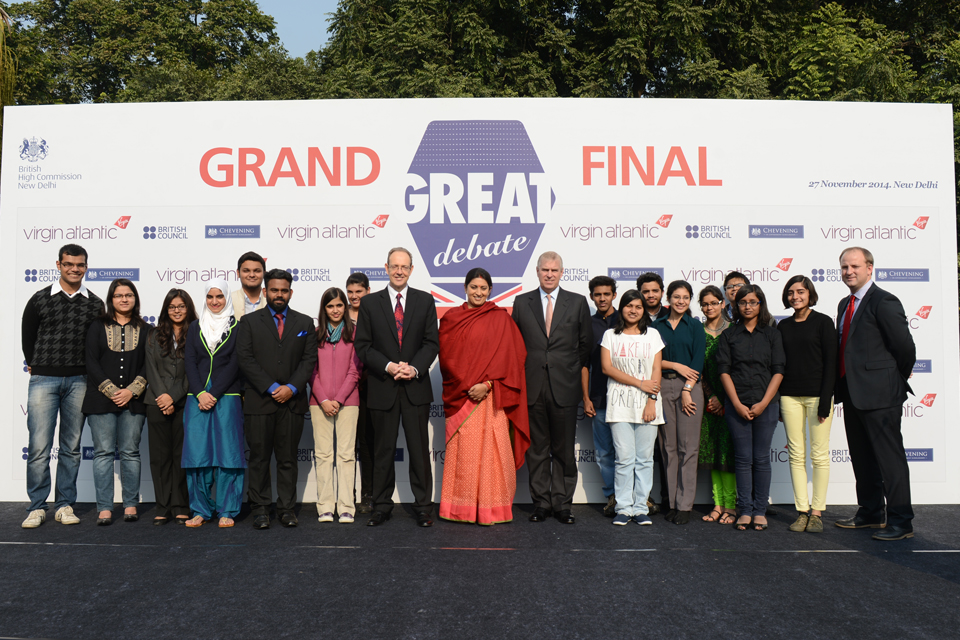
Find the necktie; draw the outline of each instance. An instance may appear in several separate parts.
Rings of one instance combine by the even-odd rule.
[[[397,300],[394,313],[396,323],[398,339],[398,343],[402,348],[402,342],[403,322],[404,314],[403,307],[401,303],[401,294],[397,292],[396,298]]]
[[[841,361],[840,359],[840,373],[841,377],[845,376],[845,348],[850,331],[851,322],[855,311],[855,297],[851,294],[844,317],[840,348]]]
[[[545,318],[546,335],[549,337],[551,328],[553,312],[554,310],[552,299],[552,295],[548,293],[547,298],[547,304]]]
[[[283,331],[284,325],[284,319],[282,313],[277,313],[273,315],[275,315],[279,337],[282,338]]]

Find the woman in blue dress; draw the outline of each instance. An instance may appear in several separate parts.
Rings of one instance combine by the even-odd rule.
[[[186,527],[199,527],[212,518],[214,510],[219,514],[219,527],[232,527],[241,506],[241,495],[246,461],[244,456],[243,414],[240,394],[241,382],[235,347],[236,324],[228,282],[218,279],[207,282],[204,302],[199,319],[191,324],[187,333],[185,351],[185,364],[188,383],[188,393],[184,419],[184,441],[181,467],[186,471],[190,504],[194,517],[186,522]],[[215,480],[217,486],[215,503],[211,500],[210,490]]]

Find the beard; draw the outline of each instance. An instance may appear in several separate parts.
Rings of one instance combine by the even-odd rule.
[[[288,304],[287,300],[280,298],[270,299],[268,305],[275,313],[281,313],[287,308]]]

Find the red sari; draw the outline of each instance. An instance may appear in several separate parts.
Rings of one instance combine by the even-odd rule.
[[[439,362],[443,378],[443,397],[446,420],[446,447],[439,517],[450,520],[488,524],[511,521],[513,501],[516,489],[516,470],[521,467],[530,442],[525,381],[526,348],[516,325],[505,310],[489,301],[480,307],[472,309],[465,304],[446,313],[440,321],[440,349]],[[467,393],[471,387],[485,381],[492,381],[493,388],[479,404],[469,399]]]

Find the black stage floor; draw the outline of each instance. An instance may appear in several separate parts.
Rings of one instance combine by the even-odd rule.
[[[960,634],[960,505],[917,507],[916,538],[892,543],[873,542],[870,530],[841,530],[832,523],[855,512],[853,506],[826,513],[824,534],[790,533],[794,510],[783,506],[767,531],[740,531],[698,520],[678,527],[655,515],[653,527],[613,527],[597,505],[576,505],[577,525],[528,522],[529,505],[516,505],[514,523],[485,527],[437,521],[432,529],[418,529],[411,512],[398,506],[391,521],[380,527],[317,523],[314,505],[302,507],[299,528],[254,531],[250,514],[242,513],[234,529],[218,529],[213,522],[195,530],[173,525],[153,527],[151,505],[144,505],[140,522],[97,527],[93,504],[77,505],[82,524],[67,527],[49,520],[37,530],[21,530],[25,504],[0,503],[0,638],[624,638],[645,637],[694,638],[949,638]]]

